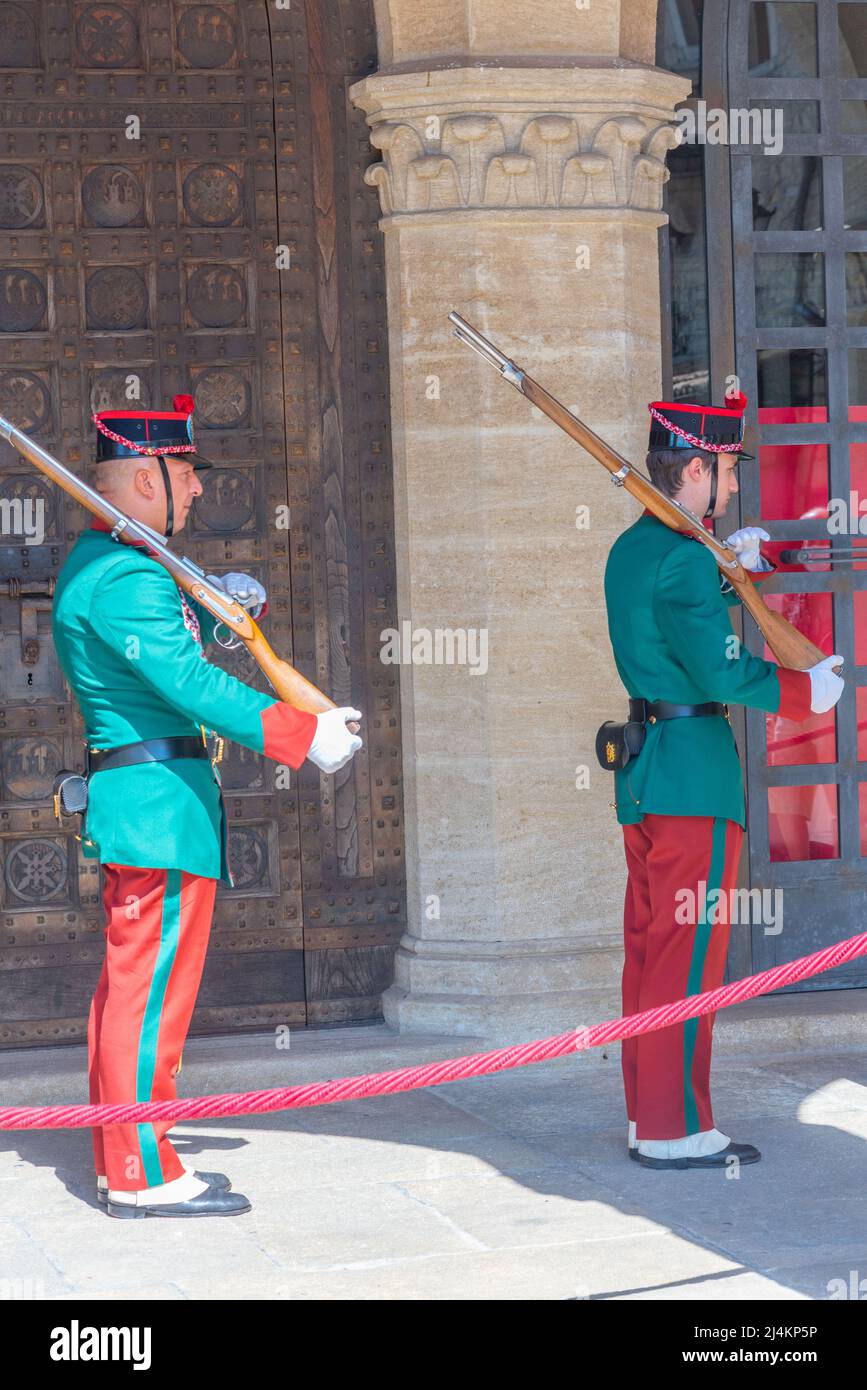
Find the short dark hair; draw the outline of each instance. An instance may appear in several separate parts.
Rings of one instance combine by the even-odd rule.
[[[697,456],[701,458],[705,468],[709,467],[715,456],[712,452],[693,447],[681,449],[657,448],[650,449],[646,456],[646,465],[652,482],[669,497],[674,497],[683,485],[683,470],[692,458]]]

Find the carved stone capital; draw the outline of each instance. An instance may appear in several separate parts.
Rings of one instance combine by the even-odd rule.
[[[629,209],[659,213],[668,172],[664,156],[679,141],[672,108],[690,92],[690,82],[656,68],[590,61],[579,67],[465,67],[372,75],[350,89],[353,100],[366,113],[373,145],[382,152],[383,160],[367,169],[366,181],[379,189],[383,214],[423,214],[455,210],[566,209]]]

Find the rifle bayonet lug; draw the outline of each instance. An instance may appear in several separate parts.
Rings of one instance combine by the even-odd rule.
[[[524,374],[511,360],[505,367],[501,368],[502,375],[507,381],[518,389],[522,389]]]

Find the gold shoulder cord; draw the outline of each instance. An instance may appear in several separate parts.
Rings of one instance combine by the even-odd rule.
[[[214,736],[216,741],[216,748],[215,752],[211,757],[212,766],[220,764],[223,758],[224,748],[224,739],[214,732]],[[204,725],[199,725],[202,734],[203,744],[207,750],[208,746],[206,730]]]

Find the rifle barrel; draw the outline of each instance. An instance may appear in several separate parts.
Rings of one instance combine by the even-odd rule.
[[[315,714],[335,708],[334,703],[291,666],[277,657],[258,627],[240,603],[220,585],[211,582],[197,564],[173,553],[162,538],[151,527],[126,515],[5,418],[0,415],[0,437],[10,443],[22,457],[31,463],[87,509],[113,525],[112,538],[125,544],[132,538],[144,540],[152,550],[152,556],[167,569],[179,586],[187,591],[245,644],[280,700]],[[352,720],[347,725],[352,733],[358,732],[358,725]]]
[[[665,524],[676,529],[684,529],[710,549],[720,570],[726,572],[732,586],[766,638],[781,665],[805,670],[822,660],[825,654],[781,615],[768,608],[743,568],[736,552],[705,529],[701,520],[678,502],[665,494],[543,387],[497,349],[458,314],[452,311],[448,316],[458,338],[483,356],[520,390],[523,396],[607,469],[615,484],[622,486]],[[680,520],[688,522],[686,529],[679,526]]]
[[[31,463],[55,482],[59,482],[74,499],[91,510],[107,522],[111,521],[122,529],[121,523],[131,526],[141,540],[146,538],[137,529],[139,525],[92,488],[57,459],[0,414],[0,436],[13,446],[21,457]]]
[[[21,456],[59,485],[80,504],[106,522],[113,525],[112,538],[118,541],[125,532],[127,537],[146,542],[164,561],[169,559],[176,573],[182,569],[192,578],[205,578],[205,572],[186,557],[176,556],[166,544],[166,538],[146,524],[128,516],[22,431],[0,415],[0,436],[12,445]]]
[[[453,311],[447,316],[455,329],[454,335],[475,351],[494,367],[512,384],[521,390],[524,374],[514,362],[501,353],[492,343],[476,330],[459,314]]]

